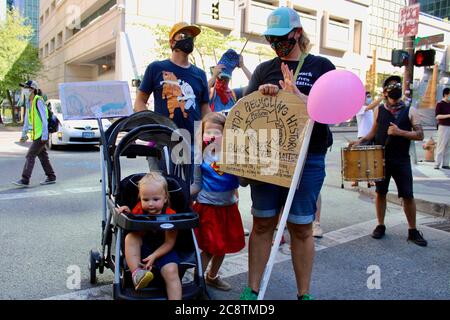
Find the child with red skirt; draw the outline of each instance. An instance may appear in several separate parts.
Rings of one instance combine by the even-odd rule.
[[[203,272],[211,262],[210,270],[205,273],[205,281],[207,285],[226,291],[231,289],[230,284],[218,277],[218,272],[226,254],[238,252],[245,247],[244,231],[238,205],[237,189],[240,185],[237,177],[220,171],[217,162],[220,158],[221,147],[223,131],[226,119],[223,114],[213,112],[206,115],[202,120],[203,144],[203,159],[201,165],[195,165],[194,172],[194,181],[191,187],[191,196],[198,196],[193,208],[199,215],[199,226],[195,231],[196,236],[201,253]]]

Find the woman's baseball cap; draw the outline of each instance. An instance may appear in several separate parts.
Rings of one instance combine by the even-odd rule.
[[[172,40],[176,34],[182,31],[190,31],[193,35],[193,37],[196,37],[199,33],[200,35],[201,30],[200,28],[194,25],[189,25],[188,23],[184,22],[181,22],[174,24],[170,31],[169,36],[169,40]]]
[[[272,12],[269,16],[267,20],[267,30],[262,35],[281,36],[285,35],[290,32],[295,28],[300,28],[302,27],[298,13],[294,10],[290,8],[286,7],[279,7]]]

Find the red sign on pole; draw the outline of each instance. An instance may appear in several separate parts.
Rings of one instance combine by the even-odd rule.
[[[398,31],[398,36],[401,37],[415,36],[418,32],[419,17],[420,11],[420,4],[419,3],[400,9],[400,19]]]

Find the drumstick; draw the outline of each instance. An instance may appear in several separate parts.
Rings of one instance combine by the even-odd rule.
[[[244,45],[241,50],[239,54],[240,55],[241,55],[247,44],[250,38],[247,38],[245,43],[244,44]]]

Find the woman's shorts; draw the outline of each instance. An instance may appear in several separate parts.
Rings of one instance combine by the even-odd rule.
[[[325,154],[308,154],[304,167],[300,184],[295,193],[287,221],[294,224],[309,224],[313,222],[315,218],[315,213],[317,209],[316,203],[325,178]],[[288,188],[270,184],[256,184],[251,186],[252,210],[253,216],[261,218],[269,218],[278,215],[285,204],[289,190]]]

